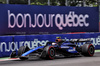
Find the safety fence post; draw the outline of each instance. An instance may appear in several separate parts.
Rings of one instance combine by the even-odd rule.
[[[6,4],[9,4],[9,0],[6,0]]]

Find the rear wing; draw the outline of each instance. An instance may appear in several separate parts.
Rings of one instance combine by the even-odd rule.
[[[68,42],[74,43],[83,42],[91,42],[91,40],[89,39],[72,39]]]

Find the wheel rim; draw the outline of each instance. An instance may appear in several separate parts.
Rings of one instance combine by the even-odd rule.
[[[90,44],[88,51],[89,55],[92,56],[94,55],[94,47],[91,45]]]
[[[54,49],[50,49],[50,56],[53,57],[54,57],[55,53]]]
[[[55,49],[52,47],[50,47],[48,53],[49,59],[54,59],[55,55]]]

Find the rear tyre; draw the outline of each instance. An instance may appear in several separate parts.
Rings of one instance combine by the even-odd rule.
[[[51,60],[55,58],[55,50],[53,46],[46,46],[43,51],[41,57],[43,59],[51,59]]]
[[[18,55],[21,60],[25,60],[29,58],[27,57],[21,57],[21,55],[29,50],[30,49],[26,46],[21,46],[18,51]]]
[[[82,55],[87,56],[93,56],[95,51],[93,50],[95,50],[93,45],[91,44],[84,44],[82,47]]]

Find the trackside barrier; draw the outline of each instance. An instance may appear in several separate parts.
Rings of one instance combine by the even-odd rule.
[[[54,42],[57,36],[59,36],[64,39],[68,40],[73,39],[88,38],[90,38],[92,41],[92,43],[95,47],[95,49],[100,49],[100,33],[86,33],[84,34],[60,34],[46,35],[30,35],[16,36],[0,36],[0,57],[5,57],[9,56],[12,51],[18,51],[18,49],[20,46],[29,45],[27,46],[31,49],[39,46],[39,44],[44,45],[49,41],[50,41]],[[79,43],[79,46],[83,44]]]

